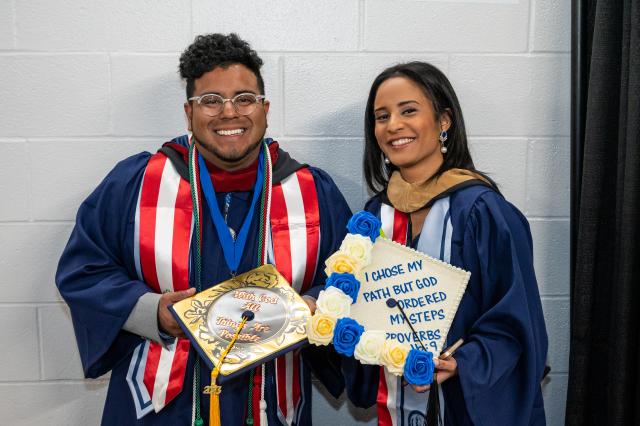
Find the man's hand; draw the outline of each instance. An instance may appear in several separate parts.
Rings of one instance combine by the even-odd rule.
[[[458,373],[457,368],[457,364],[456,359],[452,357],[446,360],[434,358],[434,364],[436,371],[436,380],[439,385],[444,382],[450,378],[456,376]],[[430,385],[419,386],[415,385],[411,385],[415,392],[421,393],[426,391],[430,389]]]
[[[168,306],[179,301],[192,296],[196,293],[196,288],[190,288],[186,290],[175,292],[168,292],[161,295],[158,306],[158,323],[160,330],[172,336],[179,338],[187,338],[169,310]]]
[[[307,304],[310,310],[312,315],[315,313],[316,309],[316,303],[314,298],[310,296],[302,296],[303,299]]]

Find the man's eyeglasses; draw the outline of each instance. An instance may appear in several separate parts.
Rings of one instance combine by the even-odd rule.
[[[222,96],[215,94],[207,94],[200,96],[188,98],[188,101],[196,101],[205,114],[212,117],[216,116],[222,112],[227,101],[231,102],[236,112],[241,115],[248,115],[255,111],[258,103],[264,101],[265,96],[261,95],[257,95],[250,93],[242,93],[230,98],[223,98]]]

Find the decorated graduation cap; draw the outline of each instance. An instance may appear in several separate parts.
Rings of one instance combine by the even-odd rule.
[[[352,217],[347,226],[349,232],[344,239],[339,250],[327,259],[325,271],[328,277],[325,287],[318,297],[316,312],[310,319],[307,327],[309,342],[318,345],[333,344],[338,353],[354,357],[364,364],[382,365],[392,374],[404,377],[411,385],[431,385],[434,375],[433,358],[439,356],[443,349],[448,332],[469,280],[470,273],[381,236],[381,221],[370,213],[361,210]]]
[[[169,309],[211,371],[211,386],[204,392],[210,394],[210,426],[220,426],[219,396],[223,390],[225,381],[294,349],[304,344],[307,338],[305,327],[311,314],[308,306],[273,265],[267,264],[239,275],[172,305]]]

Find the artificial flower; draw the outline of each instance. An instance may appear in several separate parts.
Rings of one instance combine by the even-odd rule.
[[[316,302],[316,311],[333,317],[337,319],[347,316],[349,317],[352,298],[336,287],[330,287],[320,292]]]
[[[340,251],[337,251],[328,258],[325,262],[326,267],[325,270],[326,275],[329,276],[334,272],[341,273],[354,273],[358,268],[359,264],[357,260],[346,254]]]
[[[434,370],[433,354],[431,352],[415,349],[411,349],[407,357],[404,368],[404,376],[408,383],[421,386],[431,384],[433,380]]]
[[[359,268],[363,268],[367,266],[371,263],[371,252],[373,244],[370,238],[368,237],[356,234],[347,234],[341,244],[339,251],[345,253],[354,259],[358,261]]]
[[[334,330],[333,344],[336,351],[337,352],[346,356],[353,356],[355,348],[361,336],[364,331],[364,327],[354,320],[350,318],[341,318],[336,323]]]
[[[376,238],[380,236],[381,222],[378,218],[369,212],[365,211],[359,211],[352,216],[348,222],[347,227],[349,233],[363,235],[361,236],[369,237],[372,242],[375,242]]]
[[[309,318],[307,325],[307,333],[309,342],[316,345],[327,345],[332,342],[336,323],[336,318],[329,315],[318,312]]]
[[[386,340],[383,346],[380,361],[386,367],[389,372],[397,376],[401,376],[403,374],[405,362],[410,349],[408,345],[399,343],[398,341],[392,340]]]
[[[379,365],[380,363],[380,359],[385,340],[386,333],[383,331],[375,331],[372,330],[368,331],[364,331],[359,340],[354,351],[354,357],[359,360],[362,364]]]
[[[351,297],[353,303],[357,302],[357,297],[359,293],[361,284],[355,277],[352,273],[337,273],[335,272],[330,275],[326,281],[325,285],[325,289],[331,287],[335,287],[341,290],[342,292]]]

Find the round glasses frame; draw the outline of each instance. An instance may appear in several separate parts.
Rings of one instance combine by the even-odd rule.
[[[212,117],[219,115],[224,110],[224,106],[227,101],[231,102],[232,105],[237,113],[241,115],[248,115],[255,111],[258,103],[262,102],[267,98],[263,95],[256,95],[252,93],[240,93],[231,98],[223,98],[222,96],[215,94],[206,94],[199,96],[188,98],[188,101],[195,101],[202,109],[205,114]]]

